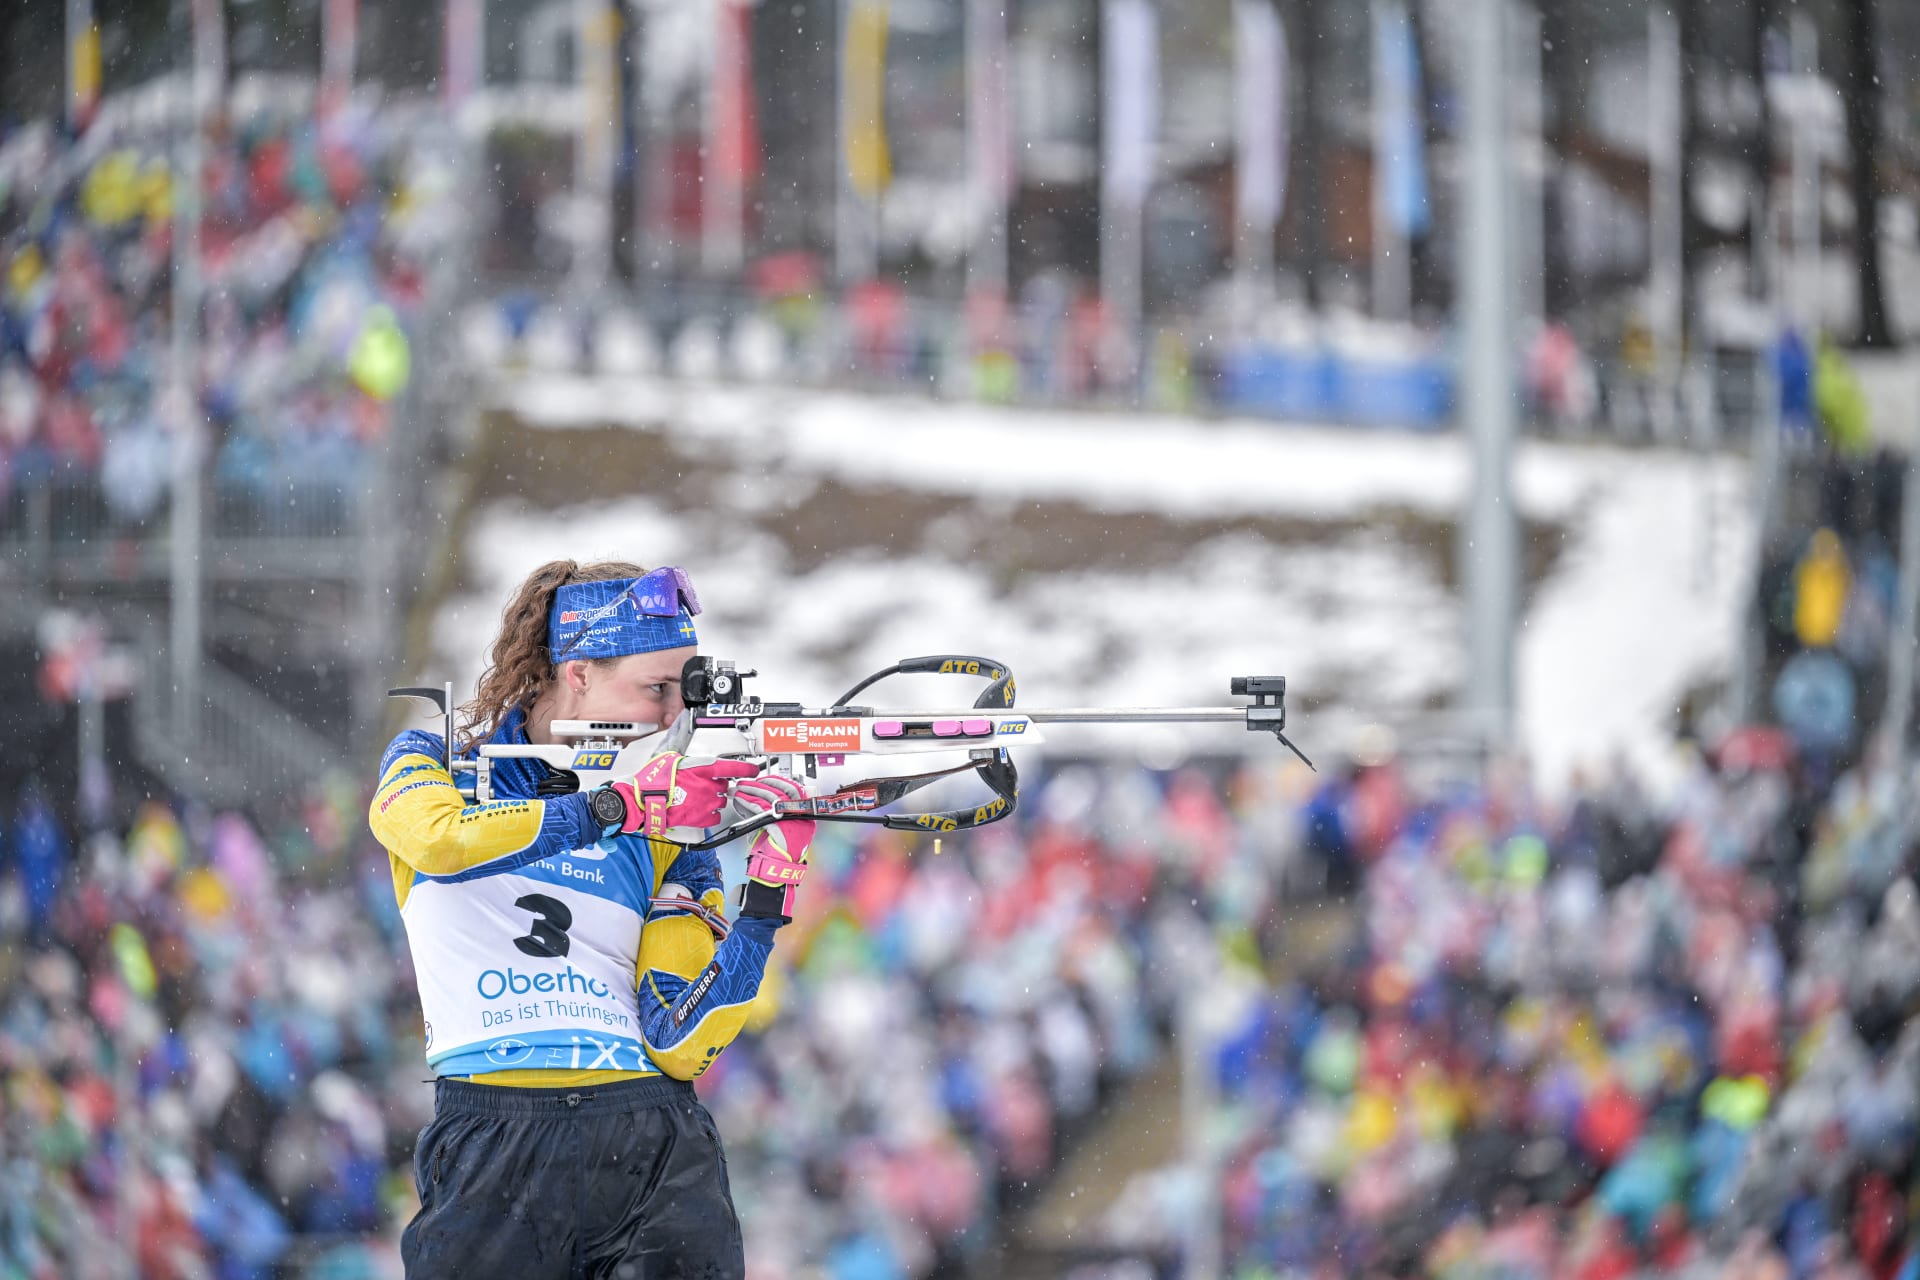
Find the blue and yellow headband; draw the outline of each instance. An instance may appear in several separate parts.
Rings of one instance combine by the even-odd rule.
[[[554,663],[616,657],[695,645],[697,640],[691,618],[702,611],[694,589],[685,571],[669,565],[632,580],[617,579],[570,584],[557,588],[549,617],[548,646]]]

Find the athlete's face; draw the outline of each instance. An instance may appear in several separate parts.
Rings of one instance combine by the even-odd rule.
[[[628,655],[610,663],[581,663],[564,665],[580,668],[562,681],[573,705],[557,708],[556,719],[592,719],[644,721],[668,727],[684,708],[680,687],[680,671],[696,651],[694,645],[680,648]]]

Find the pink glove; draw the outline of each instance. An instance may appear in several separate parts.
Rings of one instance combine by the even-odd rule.
[[[611,792],[621,800],[623,810],[618,828],[622,834],[643,833],[650,838],[659,838],[670,828],[682,827],[704,829],[717,825],[728,798],[729,783],[758,774],[761,766],[745,761],[723,760],[689,763],[678,753],[667,752],[653,757],[630,779],[608,783],[602,790]],[[604,814],[597,805],[594,813],[611,827],[611,804]]]
[[[812,818],[783,818],[757,833],[749,847],[746,866],[747,884],[742,887],[743,913],[773,915],[774,894],[768,891],[777,891],[778,915],[790,921],[797,890],[806,873],[810,845],[818,826]],[[808,793],[800,783],[782,774],[772,773],[736,784],[733,795],[737,805],[749,814],[770,812],[781,802],[808,799]]]

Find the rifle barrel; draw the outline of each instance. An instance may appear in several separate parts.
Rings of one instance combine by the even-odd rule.
[[[1157,708],[1069,708],[1017,709],[1017,713],[1024,715],[1036,723],[1233,723],[1243,725],[1247,723],[1247,707],[1161,707]]]

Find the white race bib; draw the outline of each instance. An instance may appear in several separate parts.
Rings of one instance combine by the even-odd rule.
[[[616,845],[600,845],[553,856],[510,872],[461,880],[416,877],[403,909],[427,1031],[427,1059],[438,1075],[468,1075],[507,1069],[578,1069],[656,1072],[643,1047],[636,1000],[636,962],[653,872]]]

